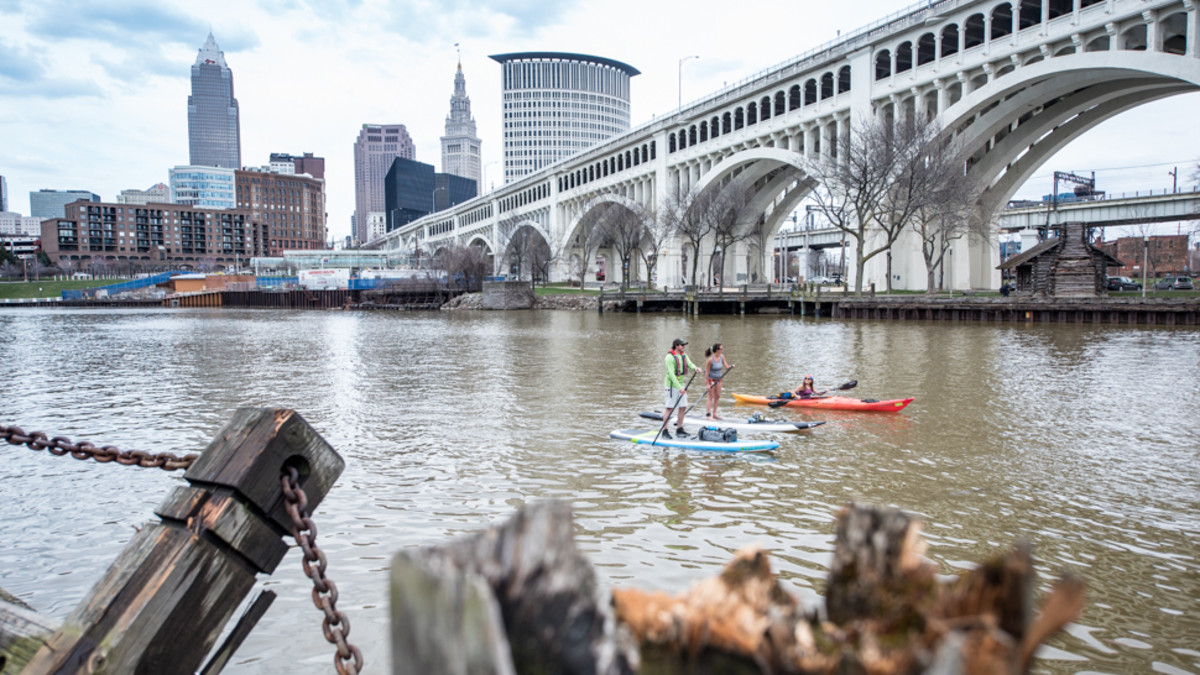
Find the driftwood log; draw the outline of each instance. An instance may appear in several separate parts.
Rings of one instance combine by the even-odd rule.
[[[1063,577],[1053,589],[1038,620],[1032,620],[1034,570],[1028,544],[1019,544],[1011,551],[986,560],[977,568],[947,583],[938,579],[936,566],[924,558],[919,522],[899,511],[851,505],[838,514],[835,549],[827,584],[824,618],[802,610],[772,574],[766,553],[754,547],[741,550],[717,578],[702,581],[680,596],[622,588],[612,592],[618,618],[632,628],[642,645],[677,656],[693,664],[718,655],[740,659],[742,672],[797,673],[1027,673],[1035,648],[1073,619],[1083,606],[1083,583],[1075,577]]]

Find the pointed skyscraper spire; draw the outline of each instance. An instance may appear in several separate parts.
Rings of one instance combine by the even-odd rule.
[[[191,69],[192,92],[188,99],[188,117],[190,165],[217,166],[236,169],[240,168],[240,128],[238,103],[234,95],[232,74],[210,28],[205,44],[199,49],[197,58]]]
[[[445,136],[441,137],[442,147],[442,172],[475,180],[478,188],[482,193],[480,141],[476,134],[476,123],[471,115],[470,100],[466,93],[465,82],[461,59],[461,52],[459,52],[456,73],[454,77],[454,92],[450,101],[450,112],[445,121]]]

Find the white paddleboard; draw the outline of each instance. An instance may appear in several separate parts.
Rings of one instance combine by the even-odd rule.
[[[779,446],[779,442],[760,440],[741,440],[730,442],[700,441],[694,437],[680,438],[674,436],[670,439],[660,435],[658,428],[649,430],[639,429],[616,430],[610,433],[611,438],[631,441],[636,444],[654,445],[661,447],[668,447],[731,452],[754,452],[774,450]]]
[[[794,422],[783,420],[776,420],[745,418],[715,420],[698,416],[688,415],[685,419],[685,424],[692,426],[714,426],[720,428],[732,428],[739,431],[774,432],[792,432],[807,429],[824,424],[824,421],[810,422]],[[657,411],[644,411],[640,413],[640,417],[661,421],[663,412]]]

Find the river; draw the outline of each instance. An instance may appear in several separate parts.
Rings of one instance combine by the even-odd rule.
[[[389,672],[387,569],[396,550],[444,541],[506,518],[524,503],[550,497],[573,502],[578,542],[605,583],[677,592],[718,572],[734,551],[752,542],[767,546],[786,587],[810,604],[819,599],[831,550],[833,514],[849,500],[901,507],[923,518],[930,557],[948,574],[1024,538],[1032,540],[1043,593],[1060,570],[1071,569],[1088,581],[1087,607],[1079,620],[1041,652],[1037,673],[1200,673],[1200,330],[1143,327],[850,321],[779,316],[700,316],[557,311],[384,313],[223,310],[80,310],[0,309],[0,358],[5,374],[0,423],[128,449],[182,453],[202,449],[239,406],[295,408],[347,460],[344,474],[313,516],[345,611],[371,674]],[[5,445],[0,470],[0,586],[50,617],[65,618],[181,477],[181,473],[101,465]],[[701,364],[705,344],[722,341],[733,364],[721,410],[728,418],[762,409],[732,405],[731,392],[768,393],[795,386],[810,372],[821,388],[856,379],[858,397],[917,399],[900,414],[770,411],[779,417],[829,422],[811,431],[779,437],[781,448],[766,456],[731,456],[641,447],[608,439],[609,430],[639,426],[638,411],[661,406],[662,357],[677,335]],[[327,672],[333,660],[294,547],[274,574],[260,583],[280,596],[225,671],[231,673]]]

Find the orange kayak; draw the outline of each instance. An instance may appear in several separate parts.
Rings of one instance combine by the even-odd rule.
[[[784,406],[835,410],[873,411],[896,412],[901,410],[915,399],[911,397],[902,399],[880,400],[861,399],[841,396],[825,396],[821,397],[788,399]],[[782,399],[762,396],[746,395],[734,393],[735,402],[764,405]]]

